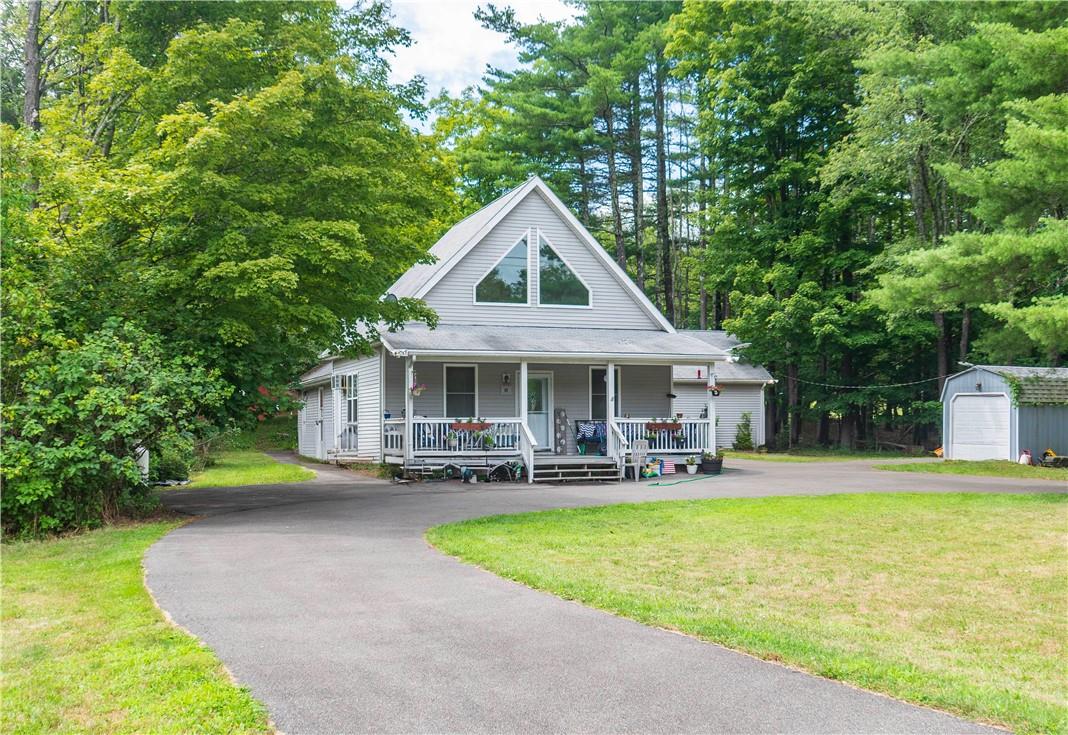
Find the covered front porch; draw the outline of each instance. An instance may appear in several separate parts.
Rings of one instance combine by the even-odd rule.
[[[715,405],[710,391],[706,404],[692,415],[672,415],[673,365],[701,365],[711,377],[713,363],[730,357],[702,342],[682,335],[650,330],[572,329],[537,327],[514,328],[467,326],[409,329],[383,336],[383,460],[408,466],[470,462],[522,462],[528,481],[533,481],[536,465],[564,465],[563,458],[574,458],[573,465],[613,466],[618,477],[636,448],[651,455],[684,457],[715,450]]]

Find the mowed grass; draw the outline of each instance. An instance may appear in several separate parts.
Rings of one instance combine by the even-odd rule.
[[[1060,495],[874,494],[664,502],[554,511],[479,519],[430,529],[427,539],[440,550],[519,582],[650,624],[680,631],[896,697],[1029,732],[1066,731],[1068,636],[1068,498]]]
[[[869,452],[813,448],[792,450],[781,452],[761,452],[737,450],[728,450],[724,452],[726,457],[759,461],[778,462],[795,462],[804,463],[808,462],[845,461],[872,459],[879,459],[883,460],[905,458],[909,456],[900,453],[884,452]]]
[[[1012,478],[1048,480],[1068,482],[1068,468],[1047,468],[1021,464],[1004,460],[983,460],[979,461],[945,460],[940,462],[922,463],[903,463],[880,465],[874,465],[875,469],[900,472],[919,472],[960,475],[985,476]]]
[[[171,521],[104,529],[57,540],[8,544],[3,547],[3,630],[2,731],[6,733],[270,733],[265,711],[245,690],[233,685],[213,652],[165,621],[143,586],[141,559],[147,547],[178,524]]]
[[[194,474],[186,487],[225,487],[300,482],[315,477],[314,471],[298,465],[282,463],[267,455],[257,451],[223,451],[213,456],[213,464],[201,472]]]

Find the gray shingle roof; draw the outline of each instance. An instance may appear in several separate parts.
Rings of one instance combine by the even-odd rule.
[[[773,381],[772,375],[762,366],[741,360],[737,363],[717,362],[715,369],[715,374],[718,382],[753,381]],[[678,330],[679,334],[698,339],[720,350],[727,350],[742,343],[735,336],[723,330]],[[681,378],[676,374],[676,380],[682,379],[686,380],[692,378]]]
[[[628,356],[638,358],[662,358],[668,360],[723,360],[726,356],[722,350],[693,337],[656,330],[608,329],[570,327],[524,327],[469,325],[442,325],[433,330],[417,323],[397,332],[382,334],[383,341],[392,352],[487,355],[553,354],[564,356],[599,358],[606,356]]]
[[[1017,403],[1021,405],[1068,405],[1068,368],[975,365],[975,369],[980,369],[1000,375],[1018,385]]]
[[[414,296],[418,289],[467,244],[477,233],[497,216],[522,191],[526,191],[530,188],[522,185],[508,192],[484,207],[470,215],[453,226],[430,248],[429,253],[436,258],[435,262],[416,264],[407,271],[388,289],[388,293],[401,297]]]
[[[680,329],[678,333],[697,338],[717,348],[725,350],[742,343],[735,336],[723,330],[702,330]]]

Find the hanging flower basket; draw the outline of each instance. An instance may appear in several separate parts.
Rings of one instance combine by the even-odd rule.
[[[426,390],[427,386],[426,384],[413,384],[410,389],[412,396],[419,396]]]

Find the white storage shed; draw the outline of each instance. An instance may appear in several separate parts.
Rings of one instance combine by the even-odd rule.
[[[945,459],[966,460],[996,459],[1015,461],[1026,448],[1036,460],[1048,447],[1059,455],[1068,454],[1068,368],[975,365],[946,379],[941,396],[943,407],[943,449]]]

